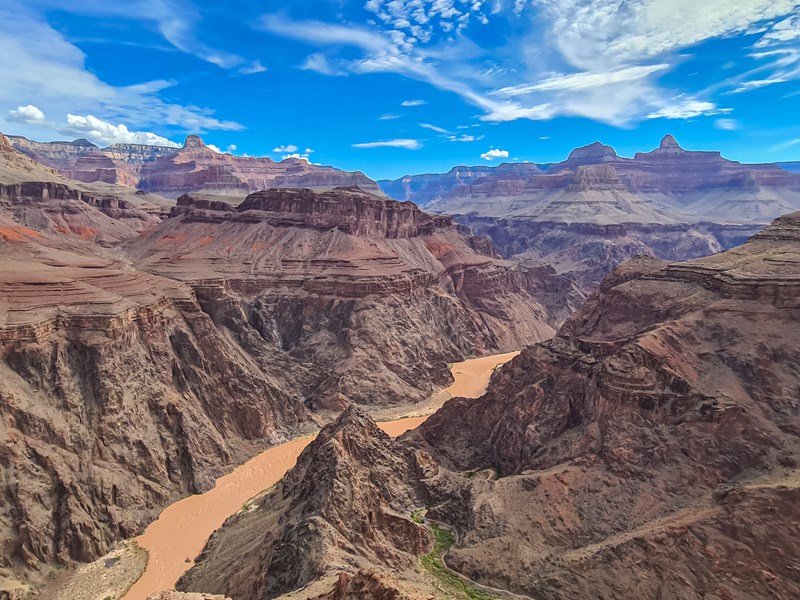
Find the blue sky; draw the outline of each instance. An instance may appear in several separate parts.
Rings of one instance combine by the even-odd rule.
[[[721,150],[728,158],[750,162],[800,159],[800,2],[793,0],[320,0],[207,2],[199,0],[4,0],[0,9],[0,130],[41,140],[88,138],[101,145],[116,142],[180,143],[187,133],[198,133],[222,151],[275,157],[297,154],[313,162],[360,170],[375,178],[447,169],[457,164],[495,164],[509,160],[561,161],[573,147],[601,140],[625,155],[655,147],[663,134],[672,132],[685,148]]]

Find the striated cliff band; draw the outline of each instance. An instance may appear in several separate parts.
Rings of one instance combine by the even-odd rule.
[[[574,150],[566,161],[552,165],[504,164],[497,167],[455,167],[449,173],[409,176],[397,180],[379,182],[384,192],[395,198],[414,201],[429,210],[455,215],[458,221],[470,225],[478,233],[489,235],[505,257],[551,264],[560,273],[568,273],[588,290],[594,290],[613,266],[643,253],[667,260],[683,260],[709,255],[740,244],[778,216],[800,209],[800,176],[777,164],[743,164],[723,158],[719,152],[686,151],[668,134],[654,151],[636,154],[632,159],[618,156],[612,147],[597,143]]]
[[[67,142],[38,142],[17,136],[9,136],[10,142],[17,150],[44,165],[54,168],[65,177],[87,183],[100,182],[127,186],[173,198],[188,192],[199,192],[242,198],[252,191],[276,187],[330,188],[340,186],[358,186],[368,191],[379,192],[377,184],[360,172],[346,172],[332,167],[312,165],[304,159],[288,158],[277,163],[269,158],[240,156],[217,152],[203,143],[200,137],[190,134],[182,147],[151,146],[135,144],[115,144],[102,149],[83,139]]]
[[[416,430],[395,442],[377,432],[366,416],[352,410],[324,431],[284,480],[219,530],[179,586],[183,589],[220,593],[242,600],[269,598],[430,598],[454,593],[452,585],[471,585],[471,597],[576,598],[792,598],[800,593],[798,530],[800,330],[800,212],[779,219],[741,247],[707,258],[675,264],[646,257],[621,265],[552,340],[533,345],[497,372],[486,394],[477,400],[454,398]],[[360,595],[347,596],[351,584]],[[450,526],[456,535],[441,535]]]
[[[549,338],[581,297],[569,281],[547,267],[530,268],[497,258],[488,239],[472,237],[448,217],[423,214],[414,204],[387,200],[355,188],[338,188],[320,193],[305,189],[278,189],[253,193],[236,207],[181,196],[170,220],[127,245],[127,251],[139,269],[188,284],[193,289],[205,311],[254,360],[264,364],[275,351],[295,362],[297,372],[307,374],[303,391],[309,408],[341,409],[350,401],[372,405],[418,402],[451,378],[445,364],[459,357],[512,350],[530,342]]]

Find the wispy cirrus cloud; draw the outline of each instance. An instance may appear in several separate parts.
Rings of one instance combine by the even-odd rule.
[[[186,131],[199,132],[210,130],[238,130],[244,128],[238,123],[217,118],[211,110],[162,100],[161,93],[176,82],[162,80],[148,81],[135,85],[119,86],[106,83],[87,68],[85,54],[51,26],[33,9],[38,3],[34,0],[25,4],[11,0],[0,6],[0,54],[15,59],[0,61],[0,114],[5,122],[24,126],[16,128],[22,135],[52,136],[63,132],[66,125],[57,119],[38,121],[14,122],[11,112],[19,106],[34,105],[44,114],[90,116],[106,123],[124,123],[134,131],[150,126],[172,126]]]
[[[682,90],[664,86],[659,79],[689,59],[684,50],[712,39],[763,33],[759,45],[765,48],[795,40],[797,0],[751,0],[744,2],[717,0],[695,3],[666,0],[518,0],[511,2],[462,3],[445,0],[368,0],[364,7],[377,17],[373,24],[333,24],[316,21],[293,21],[284,16],[267,15],[259,21],[259,26],[279,35],[322,47],[315,57],[333,74],[361,74],[393,72],[428,83],[441,90],[454,93],[483,111],[482,120],[496,122],[523,119],[540,120],[563,116],[578,116],[618,125],[646,118],[688,118],[719,113],[717,107],[692,110],[681,97],[696,96],[697,102],[716,105],[715,99],[701,90]],[[492,20],[504,21],[514,32],[503,46],[482,47],[470,37],[472,30]],[[338,51],[343,46],[359,48],[365,54],[360,58],[346,57]],[[495,64],[482,70],[474,67],[481,61]],[[760,80],[773,82],[777,78],[771,75]],[[509,64],[496,64],[499,56]]]
[[[422,144],[419,140],[402,138],[398,139],[351,144],[355,148],[381,148],[385,147],[409,149],[410,150],[416,150],[421,148]]]
[[[419,123],[419,126],[423,128],[428,129],[437,133],[444,134],[449,134],[453,133],[448,130],[441,127],[427,123]]]

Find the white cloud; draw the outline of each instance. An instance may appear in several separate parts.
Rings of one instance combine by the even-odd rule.
[[[33,105],[26,105],[10,111],[6,120],[17,123],[43,126],[62,135],[85,138],[100,146],[104,146],[118,143],[125,144],[139,144],[175,147],[181,146],[164,137],[151,132],[143,131],[130,131],[125,124],[114,124],[91,115],[80,115],[68,114],[65,122],[60,123],[49,121],[42,110]]]
[[[366,51],[376,52],[391,51],[392,43],[381,35],[364,28],[352,27],[315,21],[292,21],[276,14],[266,14],[256,21],[256,27],[287,38],[308,42],[320,46],[326,46],[332,44],[338,44],[361,48]]]
[[[46,119],[44,114],[38,107],[31,105],[27,105],[25,106],[20,106],[16,109],[9,111],[8,121],[12,121],[17,123],[30,124],[45,123]]]
[[[731,92],[734,93],[740,93],[745,92],[779,83],[785,83],[787,80],[781,77],[774,77],[774,78],[750,80],[742,83]]]
[[[306,148],[303,152],[297,145],[291,144],[277,146],[271,152],[278,154],[282,154],[281,160],[292,158],[302,159],[308,161],[310,154],[314,152],[314,150],[310,148]]]
[[[332,66],[325,55],[321,53],[315,53],[308,56],[305,60],[299,67],[302,70],[314,71],[321,74],[330,76],[337,75],[343,75],[345,74]]]
[[[464,102],[481,108],[483,121],[544,120],[560,116],[579,116],[620,126],[651,116],[708,114],[708,110],[683,106],[680,111],[673,108],[675,93],[694,96],[698,103],[717,104],[709,92],[693,89],[675,90],[664,87],[658,78],[681,63],[692,59],[684,50],[710,39],[763,31],[763,43],[770,47],[776,43],[790,44],[797,22],[788,16],[797,5],[797,0],[708,0],[701,3],[692,0],[531,0],[470,2],[457,0],[367,0],[365,8],[375,16],[370,28],[308,21],[290,21],[270,14],[259,23],[274,33],[323,47],[316,70],[336,74],[398,73],[460,96]],[[485,48],[469,38],[465,23],[482,22],[488,17],[508,20],[511,32],[504,44]],[[362,57],[341,53],[342,46],[361,49]],[[422,102],[409,100],[402,106],[416,106]]]
[[[796,138],[774,145],[769,149],[773,152],[777,152],[785,150],[800,144],[800,138]]]
[[[387,113],[387,114],[380,115],[379,120],[394,120],[402,117],[403,115],[399,114],[395,114]]]
[[[243,64],[246,60],[237,54],[209,46],[201,40],[196,31],[201,22],[201,13],[195,7],[180,0],[127,0],[123,2],[110,2],[106,0],[37,0],[29,3],[45,10],[50,9],[97,17],[116,17],[126,19],[135,18],[152,24],[161,36],[175,48],[199,59],[225,69],[235,68]]]
[[[482,153],[480,157],[488,161],[491,161],[497,158],[506,158],[509,156],[509,152],[507,150],[495,149],[491,149],[483,154]]]
[[[419,149],[423,146],[419,140],[411,139],[394,139],[392,140],[381,141],[353,144],[352,146],[356,148],[367,148],[390,147],[401,148],[413,150]]]
[[[86,138],[100,145],[108,145],[116,143],[125,143],[179,147],[180,145],[166,138],[148,131],[130,131],[126,125],[122,124],[117,125],[90,115],[85,116],[68,114],[66,124],[60,126],[58,131]]]
[[[462,142],[466,143],[478,141],[484,138],[482,135],[478,136],[464,134],[461,135],[452,135],[448,136],[448,139],[453,142]]]
[[[710,102],[693,99],[676,99],[678,100],[664,106],[646,116],[651,119],[659,118],[676,119],[685,119],[722,113],[730,113],[731,109],[724,108],[720,109],[714,104]]]
[[[794,42],[800,38],[800,15],[796,14],[773,25],[755,45],[757,47],[765,47],[790,42]]]
[[[657,64],[653,65],[627,67],[615,71],[605,72],[586,72],[570,74],[559,74],[551,76],[535,84],[526,84],[502,88],[493,92],[492,95],[507,96],[519,96],[538,91],[561,90],[581,90],[640,80],[654,73],[668,69],[669,64]]]
[[[227,152],[232,154],[237,150],[237,146],[235,144],[231,144],[227,146],[226,150]]]
[[[210,149],[219,154],[223,154],[223,151],[217,146],[213,144],[206,144],[206,147],[210,148]]]
[[[738,129],[739,125],[737,121],[733,119],[722,118],[715,121],[714,126],[718,129],[732,131]]]
[[[256,74],[264,72],[268,70],[267,66],[262,65],[260,61],[257,60],[253,62],[238,69],[240,74],[247,75]]]
[[[451,132],[445,129],[431,124],[425,123],[419,123],[420,127],[428,129],[441,134],[450,134]]]
[[[15,133],[42,139],[52,138],[60,133],[59,128],[66,125],[52,122],[14,121],[10,112],[20,105],[35,104],[45,115],[90,115],[108,123],[124,123],[129,127],[141,130],[155,126],[161,127],[172,126],[186,131],[229,130],[243,129],[239,123],[217,119],[210,110],[168,102],[161,98],[160,93],[175,83],[170,81],[153,81],[127,86],[115,86],[102,81],[85,66],[86,57],[81,50],[69,42],[32,9],[32,5],[10,0],[0,4],[0,56],[14,57],[0,62],[0,114],[6,123],[16,123]]]
[[[401,102],[401,106],[406,107],[412,107],[419,106],[427,104],[427,102],[423,100],[415,99],[417,100],[408,100]]]

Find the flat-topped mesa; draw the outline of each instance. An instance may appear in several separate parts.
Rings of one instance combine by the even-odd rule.
[[[409,238],[432,233],[435,229],[453,226],[453,220],[449,217],[423,213],[414,203],[386,199],[366,192],[356,187],[339,187],[325,192],[318,192],[304,188],[280,188],[261,191],[250,195],[235,209],[240,213],[256,211],[280,214],[286,225],[309,227],[322,230],[335,229],[354,235],[392,239]]]

